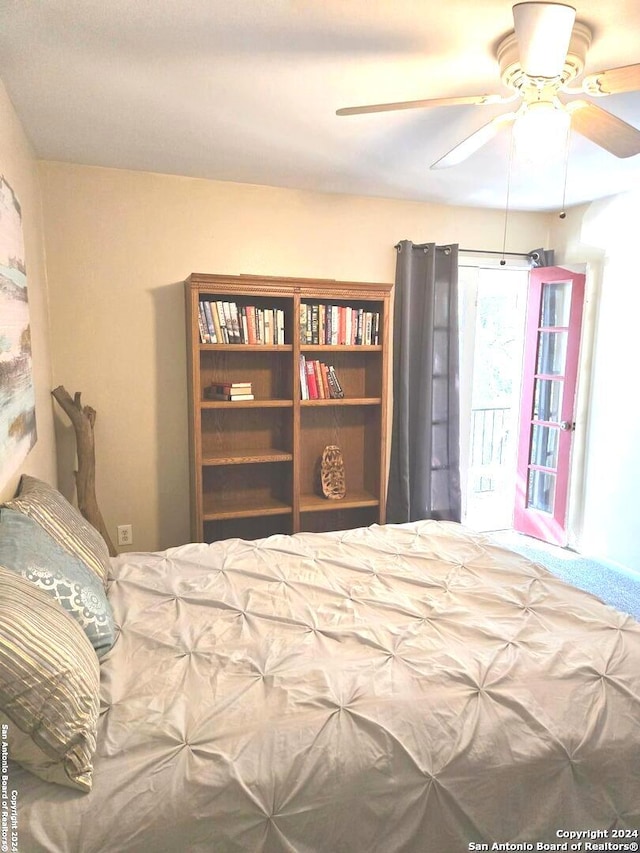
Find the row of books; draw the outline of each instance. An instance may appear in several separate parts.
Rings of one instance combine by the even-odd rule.
[[[304,355],[300,355],[300,362],[301,400],[324,399],[336,399],[344,397],[344,392],[333,367],[315,359],[306,359]]]
[[[205,397],[211,400],[232,401],[249,400],[253,400],[254,396],[251,382],[229,382],[221,380],[219,381],[214,380],[205,390]]]
[[[322,345],[378,345],[380,338],[380,313],[344,305],[300,303],[299,338],[301,344]]]
[[[201,343],[258,344],[272,345],[285,343],[285,317],[283,309],[257,307],[253,305],[239,305],[235,302],[224,300],[214,300],[200,299],[199,304],[199,330]]]

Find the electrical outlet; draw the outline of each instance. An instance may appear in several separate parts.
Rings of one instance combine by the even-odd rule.
[[[132,525],[130,524],[117,525],[117,537],[118,545],[122,545],[127,546],[133,544]]]

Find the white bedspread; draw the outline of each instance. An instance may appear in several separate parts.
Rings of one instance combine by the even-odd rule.
[[[48,850],[58,853],[236,853],[458,853],[492,841],[564,843],[561,831],[640,830],[640,626],[632,619],[552,577],[546,570],[451,523],[424,522],[332,533],[190,545],[160,553],[124,555],[114,560],[110,597],[121,633],[102,665],[103,705],[92,793],[85,795],[48,784],[14,768],[10,784],[19,791],[20,853]]]

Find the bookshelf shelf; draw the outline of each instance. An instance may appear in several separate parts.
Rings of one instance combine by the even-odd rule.
[[[201,401],[200,406],[202,410],[211,409],[257,408],[291,408],[294,402],[290,399],[286,400],[272,399],[256,399],[252,400],[223,401],[213,400],[209,400]]]
[[[377,496],[364,491],[348,491],[344,498],[339,500],[327,500],[315,494],[309,494],[301,495],[300,502],[300,512],[336,512],[343,511],[348,508],[371,507],[377,507],[379,502]]]
[[[263,344],[259,345],[243,344],[208,344],[200,343],[199,348],[204,351],[243,352],[256,352],[263,354],[266,352],[292,352],[292,346],[287,344],[281,345],[273,345]]]
[[[309,352],[311,353],[316,352],[330,353],[343,352],[382,352],[382,346],[378,345],[316,345],[300,344],[300,351],[304,353]]]
[[[230,453],[221,451],[217,453],[207,455],[202,457],[201,462],[203,467],[226,465],[251,464],[259,463],[282,462],[292,461],[293,457],[292,453],[270,448],[259,450],[251,448],[241,448]]]
[[[192,537],[195,541],[211,541],[232,536],[255,538],[273,533],[339,529],[385,521],[385,481],[387,442],[389,284],[249,276],[228,276],[192,273],[185,283],[188,348],[189,425]],[[344,455],[347,495],[341,500],[328,500],[319,493],[316,468],[325,446],[338,443]],[[305,360],[333,367],[344,397],[329,397],[326,381],[324,398],[304,399],[300,368]],[[211,343],[205,340],[213,328],[203,330],[203,323],[215,304],[220,313],[214,335],[222,339],[219,317],[238,317],[233,341]],[[213,386],[247,385],[254,399],[208,399]],[[249,318],[259,318],[250,335],[273,335],[278,343],[248,343],[249,337]],[[330,336],[332,322],[335,343],[318,343]]]
[[[382,404],[382,398],[332,398],[326,399],[300,400],[300,406],[304,408],[310,407],[321,406],[376,406]]]
[[[238,500],[231,498],[227,500],[210,498],[206,503],[203,515],[204,520],[217,520],[258,517],[274,515],[286,515],[292,513],[292,506],[274,499],[256,499],[252,501],[246,499]]]

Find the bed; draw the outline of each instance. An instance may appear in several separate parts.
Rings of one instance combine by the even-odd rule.
[[[592,849],[636,849],[640,827],[640,626],[635,620],[551,576],[544,568],[454,523],[424,521],[333,532],[187,545],[156,553],[124,554],[109,561],[106,585],[115,628],[113,645],[98,658],[100,699],[83,788],[41,778],[10,760],[8,790],[15,793],[20,852],[91,853],[259,853],[443,853],[495,849],[570,849],[576,839],[598,839],[625,846]]]

